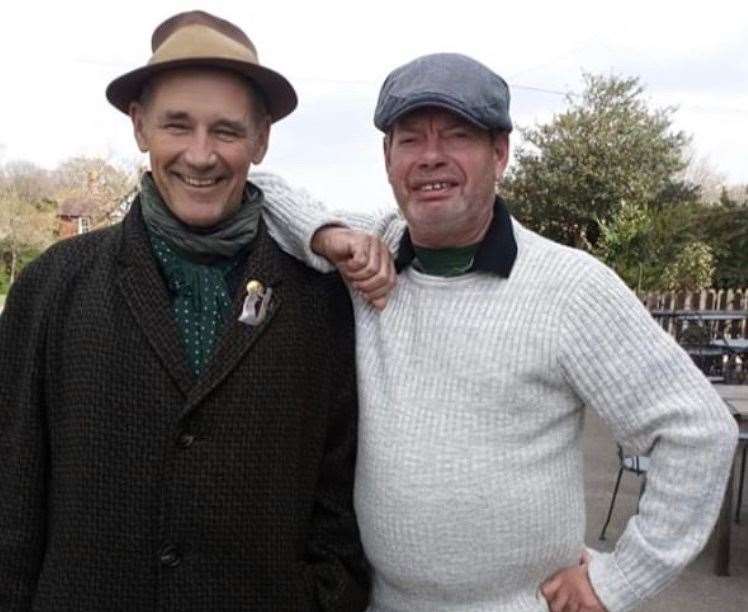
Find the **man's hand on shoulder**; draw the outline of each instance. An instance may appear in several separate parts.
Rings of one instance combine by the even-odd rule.
[[[383,310],[396,282],[396,274],[392,257],[388,249],[378,236],[339,226],[325,226],[314,233],[311,245],[313,251],[329,260],[339,271],[345,280],[378,310]]]
[[[605,608],[592,588],[588,573],[589,556],[585,551],[578,566],[564,568],[558,571],[541,585],[540,589],[547,602],[551,612],[605,612]]]

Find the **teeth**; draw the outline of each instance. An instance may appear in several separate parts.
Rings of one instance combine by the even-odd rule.
[[[188,184],[192,186],[199,187],[205,187],[210,186],[216,183],[218,179],[202,179],[181,175],[182,180]]]
[[[445,189],[449,187],[449,184],[445,182],[440,182],[436,183],[431,183],[423,185],[420,189],[423,191],[435,191]]]

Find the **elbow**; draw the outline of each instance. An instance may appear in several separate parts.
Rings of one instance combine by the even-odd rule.
[[[725,415],[720,415],[720,418],[710,423],[709,429],[705,437],[704,444],[708,445],[709,453],[716,458],[723,467],[726,474],[732,465],[736,448],[738,444],[739,436],[739,429],[738,424],[733,416],[725,411]]]

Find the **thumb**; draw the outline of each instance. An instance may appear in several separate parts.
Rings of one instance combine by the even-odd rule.
[[[348,264],[353,270],[357,270],[363,267],[367,264],[369,256],[368,250],[363,245],[350,243],[346,255],[348,258]]]

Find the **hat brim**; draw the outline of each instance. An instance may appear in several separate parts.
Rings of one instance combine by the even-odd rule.
[[[489,126],[457,104],[445,99],[433,97],[418,99],[408,104],[404,104],[393,113],[385,123],[380,121],[375,122],[375,126],[382,131],[387,132],[400,119],[404,116],[416,110],[424,108],[437,108],[449,111],[457,115],[468,122],[481,129],[490,130]]]
[[[106,96],[110,103],[125,114],[129,114],[130,104],[139,97],[146,82],[156,74],[171,69],[189,67],[209,67],[229,70],[247,78],[255,84],[262,94],[269,114],[274,122],[288,115],[296,108],[298,100],[294,89],[286,78],[274,71],[259,65],[238,60],[204,57],[206,58],[190,58],[150,64],[127,73],[113,80],[106,89]]]

